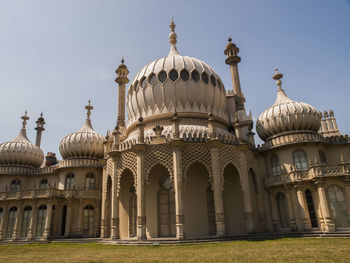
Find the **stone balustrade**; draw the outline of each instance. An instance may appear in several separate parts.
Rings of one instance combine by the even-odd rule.
[[[274,176],[270,175],[265,178],[265,185],[267,188],[275,186],[293,183],[310,180],[314,179],[327,177],[350,176],[350,164],[344,164],[332,165],[315,165],[311,166],[308,170],[298,171],[298,170],[287,173],[283,173],[279,175]]]
[[[73,198],[84,199],[101,199],[101,192],[97,190],[79,190],[73,189],[65,190],[61,190],[54,188],[49,188],[47,189],[38,189],[11,191],[4,192],[0,192],[0,201],[11,200],[19,200],[45,198],[62,198],[69,199]]]

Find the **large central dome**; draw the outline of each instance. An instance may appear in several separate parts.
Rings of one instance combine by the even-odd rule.
[[[128,92],[127,99],[128,125],[138,120],[141,115],[144,118],[157,115],[161,115],[172,112],[197,113],[209,114],[207,112],[227,120],[225,89],[220,78],[212,68],[204,62],[195,58],[180,55],[176,48],[176,35],[174,31],[175,26],[173,21],[170,26],[172,30],[169,36],[171,45],[170,51],[168,56],[156,60],[143,67],[138,73],[132,82]]]

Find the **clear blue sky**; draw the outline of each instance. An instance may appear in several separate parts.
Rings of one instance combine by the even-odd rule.
[[[342,133],[350,134],[349,109],[350,85],[350,0],[327,1],[323,0],[263,1],[259,0],[225,1],[186,1],[182,0],[164,1],[92,1],[86,0],[76,1],[4,1],[0,0],[0,142],[11,140],[16,136],[21,126],[20,117],[27,108],[31,118],[28,125],[28,137],[35,142],[35,121],[43,109],[47,124],[42,143],[44,152],[58,152],[59,141],[67,134],[81,128],[85,115],[84,106],[90,98],[94,107],[92,118],[94,128],[103,135],[115,126],[117,109],[117,91],[114,71],[120,62],[121,56],[125,56],[131,79],[144,65],[157,58],[167,56],[169,48],[168,38],[170,17],[174,17],[178,39],[178,49],[181,54],[196,57],[210,64],[222,78],[227,89],[232,89],[228,66],[224,62],[225,57],[223,52],[229,35],[239,47],[242,61],[239,65],[242,88],[247,100],[246,107],[256,117],[274,102],[276,87],[272,77],[276,65],[284,75],[283,86],[288,95],[293,99],[309,103],[321,111],[333,109]]]

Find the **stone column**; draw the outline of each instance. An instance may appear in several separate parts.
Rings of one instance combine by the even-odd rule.
[[[102,181],[102,194],[101,213],[101,217],[100,236],[101,238],[105,238],[106,237],[106,233],[105,220],[106,216],[107,194],[107,175],[104,168],[103,172]]]
[[[328,204],[326,195],[324,187],[324,181],[320,180],[317,180],[316,183],[319,199],[322,214],[322,218],[320,218],[321,227],[321,231],[326,232],[334,232],[335,228],[333,220],[331,217]]]
[[[15,221],[14,230],[12,234],[12,240],[14,240],[18,239],[19,236],[20,238],[20,233],[21,223],[23,215],[23,209],[22,205],[17,205],[17,213]]]
[[[32,207],[31,216],[29,223],[28,232],[27,238],[29,242],[30,241],[33,240],[35,235],[34,234],[34,219],[36,212],[36,204],[34,204],[30,207]]]
[[[276,199],[274,194],[272,190],[268,190],[268,194],[270,201],[272,215],[273,225],[273,230],[277,232],[279,229],[279,222],[278,209],[276,205]]]
[[[143,144],[137,144],[135,148],[137,156],[137,187],[136,191],[137,195],[137,239],[142,240],[146,239],[146,228],[145,205],[145,174],[144,167],[145,155],[144,151],[145,149],[145,145]]]
[[[111,198],[111,238],[114,239],[118,239],[119,237],[119,199],[117,196],[117,176],[115,171],[114,174],[112,181]]]
[[[95,227],[94,236],[97,237],[99,236],[100,227],[99,226],[99,222],[101,222],[100,218],[101,214],[100,210],[101,211],[100,206],[97,201],[95,204],[95,218],[96,218],[94,223]]]
[[[9,210],[7,206],[4,206],[3,209],[2,218],[0,224],[0,240],[3,240],[6,236],[6,230],[8,219],[9,214]]]
[[[180,143],[178,140],[178,143],[173,146],[173,158],[174,178],[175,198],[176,220],[176,237],[179,241],[180,240],[184,239],[184,219],[183,196],[183,177],[182,154],[182,148]]]
[[[220,143],[219,141],[214,141],[210,142],[211,146],[210,151],[211,157],[212,169],[214,197],[215,211],[216,229],[217,231],[216,236],[221,237],[225,235],[225,226],[224,215],[223,198],[222,194],[223,192],[222,183],[222,179],[220,171],[219,154],[219,149],[218,147]]]
[[[72,215],[71,217],[72,211],[72,202],[70,201],[71,202],[67,202],[66,220],[65,232],[64,237],[69,237],[71,234],[71,219]]]
[[[52,211],[52,205],[50,202],[47,206],[47,211],[46,215],[45,222],[44,230],[43,239],[46,239],[47,240],[50,236],[51,221]]]
[[[29,228],[28,239],[32,240],[35,239],[36,235],[37,224],[38,214],[38,207],[37,203],[34,203],[32,207],[33,210],[32,211],[31,228],[30,230]]]
[[[297,229],[296,223],[295,214],[293,203],[292,192],[291,194],[291,190],[288,186],[284,188],[286,195],[287,202],[288,206],[289,219],[290,223],[290,228],[292,231],[296,231]]]
[[[306,205],[304,194],[301,185],[296,185],[297,204],[297,208],[299,209],[300,215],[302,221],[303,229],[301,230],[305,231],[309,230],[311,228],[309,220],[307,214],[308,214],[307,203]]]
[[[246,229],[248,233],[251,233],[255,231],[255,226],[253,208],[250,190],[248,168],[245,151],[249,149],[247,145],[241,145],[240,158],[241,164],[240,175],[243,193],[244,216],[245,219]]]
[[[76,233],[78,236],[82,236],[83,234],[83,213],[84,207],[83,207],[84,205],[82,201],[80,199],[78,203],[78,207],[77,216],[78,214],[77,223],[77,228]]]

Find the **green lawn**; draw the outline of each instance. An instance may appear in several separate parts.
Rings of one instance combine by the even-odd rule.
[[[126,246],[95,244],[82,244],[60,243],[19,245],[0,245],[0,262],[9,263],[15,262],[18,263],[23,262],[27,263],[46,262],[50,263],[63,262],[131,262],[245,262],[309,262],[350,262],[350,239],[342,238],[330,238],[326,239],[308,238],[287,238],[283,239],[262,241],[237,241],[218,243],[211,243],[191,245],[144,246]]]

